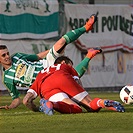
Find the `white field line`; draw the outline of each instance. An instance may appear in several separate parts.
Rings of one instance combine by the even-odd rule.
[[[8,113],[0,113],[0,116],[7,115],[19,115],[24,114],[33,113],[33,111],[26,111],[22,112],[18,112]]]

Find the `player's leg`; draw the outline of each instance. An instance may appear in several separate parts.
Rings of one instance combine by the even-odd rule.
[[[63,92],[69,96],[72,100],[78,103],[91,109],[93,109],[90,111],[97,111],[102,108],[106,108],[111,110],[120,111],[118,112],[123,112],[124,109],[122,105],[120,104],[116,104],[117,102],[110,100],[103,100],[98,98],[91,100],[91,98],[87,92],[70,76],[69,75],[67,76],[65,75],[64,77],[62,74],[58,76],[63,80],[59,81],[53,79],[56,78],[57,80],[56,76],[52,75],[45,80],[42,85],[42,88],[44,88],[41,93],[47,99],[48,99],[53,96],[53,95],[58,93]],[[62,100],[61,97],[56,97],[59,98]],[[57,82],[52,82],[53,80]],[[67,87],[66,85],[67,82]],[[60,89],[55,89],[58,88]]]
[[[86,71],[87,70],[89,65],[88,65],[91,59],[97,54],[102,52],[102,49],[97,47],[98,48],[93,48],[89,49],[87,54],[85,58],[75,67],[75,69],[77,72],[79,76],[79,77],[83,77],[82,76]]]
[[[82,103],[89,106],[89,107],[88,111],[97,112],[102,108],[109,109],[107,110],[112,110],[118,112],[125,112],[125,109],[124,108],[119,102],[111,100],[96,98],[95,98],[88,103],[87,102],[87,97],[86,97],[80,102]]]
[[[79,106],[75,104],[69,104],[65,102],[61,101],[57,102],[54,102],[53,105],[55,110],[61,113],[69,114],[82,113],[82,108]],[[71,99],[67,99],[65,100],[69,100]]]
[[[45,60],[44,63],[44,68],[53,64],[56,58],[63,54],[65,49],[66,45],[74,41],[80,37],[83,33],[87,32],[92,29],[94,24],[97,20],[97,14],[95,15],[96,14],[92,15],[91,16],[84,26],[80,28],[70,31],[67,33],[60,39],[55,43],[52,49],[51,48],[47,55],[47,57],[45,53],[46,59],[48,63],[46,64]],[[41,52],[39,57],[41,56],[42,58],[42,54],[44,57],[44,53],[43,51],[41,55]]]
[[[90,61],[93,57],[99,53],[103,52],[102,51],[102,49],[100,48],[93,48],[89,49],[87,54],[85,58],[75,67],[75,69],[77,72],[79,76],[79,77],[83,77],[82,76],[86,71],[87,70],[89,65],[88,65]],[[54,62],[57,57],[61,56],[62,55],[57,52],[56,51],[54,48],[54,47],[51,49],[50,50],[46,57],[48,64],[47,64],[44,62],[44,67],[46,65],[48,66],[53,65]],[[58,43],[61,44],[61,43],[62,42]],[[58,46],[60,47],[59,44]],[[61,41],[60,39],[59,41]]]
[[[84,26],[80,28],[70,31],[67,33],[59,40],[54,44],[54,48],[57,53],[62,53],[63,52],[66,45],[76,40],[84,33],[90,31],[88,30],[92,30],[94,24],[97,20],[97,15],[93,14],[95,15],[91,15],[91,16]]]
[[[88,93],[89,92],[87,92],[77,83],[72,79],[66,77],[66,79],[64,79],[64,82],[67,83],[67,86],[63,85],[64,86],[59,88],[64,92],[74,101],[80,104],[84,107],[88,106],[87,107],[86,109],[91,110],[89,109],[93,109],[90,111],[98,111],[102,108],[107,108],[105,109],[113,110],[119,112],[124,112],[124,108],[119,102],[111,100],[106,100],[105,98],[105,100],[98,98],[96,98],[92,100],[92,99]]]
[[[76,103],[69,98],[65,97],[67,98],[64,97],[64,99],[54,102],[52,102],[55,110],[60,112],[61,113],[65,113],[69,114],[74,113],[82,113],[82,108]],[[57,94],[60,98],[60,94],[57,93]]]
[[[123,106],[122,106],[120,102],[107,99],[100,99],[98,103],[100,107],[105,108],[109,110],[117,111],[118,112],[125,112],[125,110]]]
[[[53,107],[53,109],[61,113],[65,113],[69,114],[74,113],[82,113],[82,108],[76,103],[69,98],[68,95],[62,92],[57,89],[57,92],[60,92],[53,95],[48,99],[48,101],[52,103]],[[47,100],[42,99],[40,99],[45,101]],[[40,107],[42,108],[42,103]]]

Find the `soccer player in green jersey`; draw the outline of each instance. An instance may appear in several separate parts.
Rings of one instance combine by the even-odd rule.
[[[3,82],[8,90],[9,90],[11,96],[13,100],[10,105],[1,106],[0,109],[10,109],[15,108],[19,106],[21,102],[20,98],[20,94],[16,87],[17,86],[21,87],[25,87],[29,88],[35,79],[37,75],[42,69],[47,67],[53,64],[56,58],[63,54],[66,45],[74,41],[84,33],[87,32],[93,28],[93,26],[97,19],[97,15],[92,15],[83,27],[70,31],[64,35],[61,39],[59,39],[49,51],[45,51],[40,53],[36,55],[32,55],[21,53],[17,53],[11,56],[10,55],[8,49],[5,45],[0,45],[0,62],[4,69],[3,74]],[[89,63],[90,59],[89,57],[86,57],[76,68],[77,73],[78,72],[80,78],[82,76],[85,71],[85,70],[88,66],[88,61]],[[95,53],[94,56],[101,51],[97,50],[94,50],[93,52]]]

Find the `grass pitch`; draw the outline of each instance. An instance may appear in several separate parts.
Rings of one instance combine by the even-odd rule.
[[[0,133],[104,133],[132,133],[133,131],[133,105],[124,105],[126,110],[126,112],[124,113],[120,113],[107,110],[103,109],[98,113],[87,113],[84,109],[84,113],[78,114],[61,114],[55,111],[53,116],[48,116],[40,112],[35,113],[27,109],[24,105],[20,105],[18,108],[10,110],[0,110]],[[95,97],[106,98],[119,101],[121,102],[119,98],[119,94],[117,93],[93,93],[90,95],[94,98]],[[11,96],[0,96],[0,105],[10,104],[11,100]],[[40,99],[36,99],[35,101],[37,105],[39,100]],[[21,98],[23,98],[23,95],[21,95]]]

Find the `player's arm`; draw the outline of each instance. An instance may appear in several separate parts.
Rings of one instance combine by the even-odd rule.
[[[36,106],[33,101],[35,98],[33,93],[29,92],[27,92],[27,93],[23,99],[23,103],[26,107],[35,112],[39,112],[39,107]]]
[[[41,52],[37,54],[30,54],[20,53],[24,55],[24,59],[25,57],[28,61],[32,61],[32,62],[40,60],[46,57],[49,51],[50,50],[46,50],[46,51]]]
[[[13,109],[19,106],[21,102],[20,98],[18,98],[20,97],[16,98],[12,101],[10,105],[0,106],[0,109],[7,109],[5,110],[9,109]]]
[[[46,50],[46,51],[41,52],[36,55],[40,58],[38,59],[42,59],[45,58],[49,51],[50,50]]]

